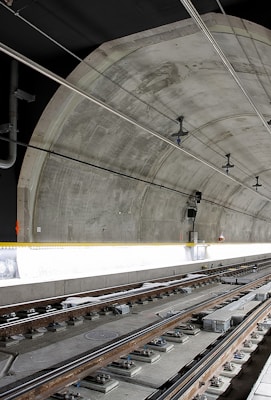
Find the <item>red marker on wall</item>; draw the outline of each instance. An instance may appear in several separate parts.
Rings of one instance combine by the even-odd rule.
[[[20,230],[20,228],[18,220],[16,220],[15,228],[16,234],[17,236]]]

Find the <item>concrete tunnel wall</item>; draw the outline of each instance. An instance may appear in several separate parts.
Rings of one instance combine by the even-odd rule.
[[[60,87],[46,108],[32,136],[30,143],[74,159],[27,149],[18,186],[18,218],[21,228],[17,241],[50,242],[54,241],[73,242],[166,242],[187,241],[193,226],[191,219],[187,219],[187,206],[195,190],[202,191],[202,200],[198,207],[195,225],[200,240],[215,241],[222,232],[229,242],[266,242],[271,240],[270,200],[269,196],[271,140],[265,128],[206,38],[192,20],[188,19],[106,43],[89,55],[69,76],[67,80],[161,136],[156,137],[66,88]],[[266,102],[266,93],[258,81],[268,83],[271,66],[271,35],[269,30],[241,19],[217,14],[208,14],[202,17],[239,75],[251,97],[266,117],[270,114],[270,102]],[[184,115],[184,128],[190,133],[183,138],[181,147],[177,147],[171,135],[179,129],[175,118]],[[227,176],[221,167],[228,152],[232,153],[235,166]],[[251,188],[254,178],[259,172],[265,185],[257,192]],[[127,174],[131,179],[115,173]]]

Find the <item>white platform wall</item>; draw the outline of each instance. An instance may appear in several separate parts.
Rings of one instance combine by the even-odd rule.
[[[271,246],[269,243],[251,244],[232,244],[221,243],[205,245],[201,244],[195,246],[182,244],[118,245],[77,245],[27,246],[20,246],[16,248],[18,274],[12,279],[0,279],[0,286],[4,286],[37,282],[47,282],[68,279],[75,279],[87,277],[91,277],[162,268],[186,265],[191,263],[199,264],[199,268],[203,265],[218,261],[225,261],[231,259],[256,255],[263,255],[271,253]],[[201,258],[203,254],[205,256],[201,259],[197,259],[198,255]]]

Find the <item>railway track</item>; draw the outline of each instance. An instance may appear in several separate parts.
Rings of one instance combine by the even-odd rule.
[[[184,367],[173,377],[151,395],[144,400],[177,400],[181,398],[183,400],[188,400],[196,396],[199,392],[198,388],[201,387],[201,393],[205,390],[203,388],[214,374],[221,369],[222,362],[230,361],[232,357],[233,351],[237,349],[239,344],[254,330],[256,329],[258,323],[262,320],[263,316],[267,314],[270,309],[271,300],[270,299],[265,303],[263,304],[252,313],[241,323],[227,334],[220,337],[213,343],[206,350],[190,363]]]
[[[139,330],[123,336],[107,344],[75,357],[62,363],[55,365],[48,371],[41,371],[33,376],[5,387],[1,388],[0,392],[2,400],[23,399],[45,399],[50,395],[64,387],[74,383],[113,361],[120,356],[125,356],[133,350],[143,345],[156,337],[173,328],[180,323],[189,320],[194,314],[218,304],[224,302],[237,296],[241,296],[251,290],[262,285],[270,280],[270,274],[246,285],[237,288],[228,293],[216,297],[204,302],[197,306],[190,307],[175,314],[165,319],[139,329]],[[192,362],[190,366],[186,366],[187,372],[181,371],[161,388],[153,393],[149,400],[177,399],[181,392],[185,390],[191,396],[191,388],[188,387],[188,382],[193,382],[201,377],[206,375],[210,368],[209,361],[215,357],[222,357],[221,352],[223,349],[224,354],[232,352],[234,347],[237,347],[237,341],[236,336],[241,339],[253,329],[264,313],[270,306],[270,299],[257,310],[248,316],[244,322],[228,335],[222,336],[218,343],[213,347],[208,349],[207,353],[197,358],[201,365]],[[234,345],[234,336],[236,340],[236,345]]]
[[[202,271],[196,271],[187,278],[187,275],[172,276],[164,279],[157,279],[152,281],[152,286],[148,285],[144,287],[145,282],[117,287],[87,292],[73,294],[68,297],[80,298],[91,297],[93,301],[87,301],[86,303],[72,307],[64,308],[62,304],[67,298],[67,296],[58,297],[5,306],[0,307],[0,337],[6,338],[12,335],[24,334],[39,328],[81,317],[87,314],[96,312],[113,307],[117,304],[132,304],[139,301],[147,300],[172,293],[178,293],[188,286],[194,287],[220,281],[224,277],[243,275],[252,271],[255,267],[255,262],[252,262],[247,265],[238,264],[226,266],[222,266]],[[260,270],[271,266],[271,259],[257,260],[257,268]],[[26,312],[24,317],[21,317],[22,310]],[[34,312],[41,309],[41,312]]]
[[[140,289],[145,282],[139,282],[135,283],[127,284],[114,287],[110,287],[89,291],[80,292],[56,297],[52,297],[38,300],[2,306],[0,306],[0,315],[5,313],[16,312],[29,308],[35,308],[37,307],[55,304],[59,304],[69,296],[75,296],[79,297],[88,296],[95,296],[97,297],[123,291],[127,291],[131,290]],[[271,258],[260,259],[255,260],[245,264],[245,265],[241,263],[224,266],[213,267],[209,269],[203,269],[198,271],[194,271],[190,274],[204,274],[208,276],[218,275],[219,276],[232,276],[251,272],[257,263],[258,270],[260,270],[271,266]],[[155,279],[152,279],[152,282],[157,284],[167,282],[167,281],[182,280],[187,276],[187,273]]]

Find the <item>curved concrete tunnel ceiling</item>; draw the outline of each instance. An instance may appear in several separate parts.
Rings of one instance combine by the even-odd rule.
[[[255,105],[264,120],[270,120],[271,32],[263,27],[239,18],[210,13],[201,17],[223,51],[249,96],[251,103],[246,97],[207,38],[191,18],[105,43],[92,53],[68,76],[67,81],[128,117],[126,120],[64,86],[60,87],[48,105],[35,129],[23,163],[18,186],[18,217],[21,227],[17,241],[128,242],[168,242],[187,241],[190,230],[198,231],[200,240],[216,241],[222,232],[229,242],[258,242],[271,240],[271,193],[270,189],[271,169],[271,133],[250,103]],[[181,138],[181,145],[177,146],[175,134],[180,126],[177,119],[184,116],[183,129],[190,132]],[[187,217],[187,209],[190,204],[197,207],[195,222]],[[221,167],[227,163],[226,154],[231,154],[230,162],[235,166],[227,172]],[[195,191],[200,191],[202,195],[201,203],[195,203]],[[255,190],[256,175],[262,186]],[[35,147],[46,149],[40,152]]]

